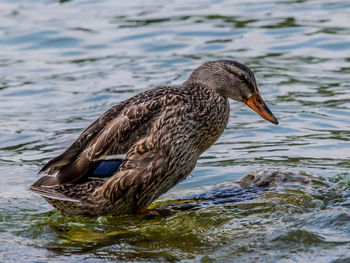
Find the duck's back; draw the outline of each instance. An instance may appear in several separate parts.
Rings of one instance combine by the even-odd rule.
[[[229,114],[229,108],[227,100],[206,87],[192,84],[187,86],[156,88],[137,95],[113,107],[102,115],[84,131],[72,145],[62,154],[48,162],[41,171],[47,174],[57,174],[53,184],[40,178],[34,185],[36,189],[47,191],[39,188],[43,185],[56,185],[52,190],[62,193],[69,198],[77,198],[76,191],[83,188],[88,190],[78,198],[89,204],[91,210],[95,201],[99,204],[106,199],[113,206],[103,205],[105,213],[119,214],[134,211],[141,207],[146,207],[156,198],[184,179],[193,170],[200,155],[218,139],[226,127]],[[114,176],[106,181],[98,184],[98,198],[94,200],[88,180],[102,166],[101,162],[111,161],[114,157],[118,165],[109,176]],[[50,203],[60,210],[59,202],[51,199]],[[79,214],[83,214],[84,208],[79,208]],[[93,190],[95,196],[97,191]]]
[[[172,131],[166,130],[161,131],[163,137],[158,140],[171,140],[168,136],[174,136],[176,132],[176,128],[183,122],[187,122],[187,127],[182,127],[183,131],[177,131],[185,135],[206,138],[207,136],[214,137],[210,140],[205,140],[200,147],[204,150],[212,144],[212,140],[216,140],[216,134],[220,135],[226,125],[228,116],[228,108],[217,107],[221,105],[227,106],[221,101],[215,100],[225,100],[219,97],[213,98],[213,91],[208,90],[204,87],[197,87],[193,85],[188,86],[169,87],[159,87],[139,94],[112,107],[91,124],[65,152],[50,161],[42,168],[40,172],[50,175],[57,174],[57,184],[71,183],[80,180],[86,176],[91,174],[91,170],[96,169],[97,161],[109,156],[125,155],[134,144],[142,138],[150,136],[151,129],[161,115],[167,115],[166,118],[171,118],[174,126]],[[152,130],[156,137],[159,132],[157,128]],[[224,124],[218,116],[225,116]],[[198,124],[202,123],[203,126],[199,129]],[[167,138],[165,132],[169,133]]]
[[[84,159],[87,164],[94,161],[105,155],[124,155],[132,145],[140,138],[148,135],[152,122],[158,117],[163,106],[161,100],[167,94],[173,94],[177,89],[173,87],[161,87],[152,89],[139,94],[112,107],[92,123],[89,127],[85,129],[77,139],[65,152],[49,161],[39,172],[50,175],[57,175],[57,184],[72,183],[81,179],[90,172],[89,167],[82,169]],[[79,163],[80,169],[75,169],[75,164]]]

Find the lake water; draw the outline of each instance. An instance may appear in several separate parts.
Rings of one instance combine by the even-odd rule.
[[[0,262],[104,262],[108,261],[261,262],[350,262],[350,124],[350,2],[345,0],[233,1],[208,0],[196,1],[175,0],[171,1],[96,1],[5,1],[0,1],[0,253]],[[62,152],[90,123],[111,106],[142,91],[164,84],[180,85],[196,67],[204,62],[217,59],[234,59],[244,63],[253,69],[263,97],[281,123],[277,127],[262,119],[245,105],[232,101],[229,126],[217,143],[202,155],[195,170],[187,179],[162,197],[164,201],[199,192],[221,183],[229,184],[249,172],[265,168],[287,168],[320,176],[335,183],[333,187],[307,189],[291,186],[278,188],[268,196],[255,200],[212,205],[160,217],[136,216],[68,219],[59,215],[41,198],[27,191],[26,187],[38,179],[37,173],[45,162]]]

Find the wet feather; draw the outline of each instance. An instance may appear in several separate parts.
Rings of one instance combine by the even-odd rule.
[[[65,152],[48,162],[39,172],[46,175],[33,184],[30,190],[41,195],[52,205],[64,215],[73,216],[83,215],[94,216],[110,214],[115,215],[134,213],[140,209],[145,208],[154,200],[187,177],[194,168],[200,155],[206,150],[220,137],[228,123],[229,109],[228,97],[241,101],[253,95],[252,87],[257,88],[253,74],[248,68],[238,62],[226,61],[215,61],[207,63],[196,69],[183,85],[175,87],[159,87],[144,92],[114,106],[92,123]]]

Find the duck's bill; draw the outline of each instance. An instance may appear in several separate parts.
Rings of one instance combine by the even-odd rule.
[[[248,106],[256,112],[263,118],[277,125],[278,123],[278,121],[270,110],[265,103],[259,93],[255,92],[253,96],[252,96],[246,101],[245,102]]]

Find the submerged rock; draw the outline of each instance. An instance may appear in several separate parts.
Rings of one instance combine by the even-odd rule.
[[[334,185],[322,177],[308,174],[305,172],[293,171],[286,169],[272,169],[270,168],[252,172],[231,183],[225,183],[203,189],[197,193],[187,195],[175,200],[169,200],[152,203],[150,207],[174,212],[184,210],[194,210],[210,206],[231,203],[240,203],[251,200],[265,199],[269,200],[273,199],[275,200],[280,198],[285,200],[290,199],[294,202],[296,198],[295,193],[296,189],[301,198],[307,200],[310,194],[313,196],[310,200],[316,197],[316,192],[324,190]]]
[[[296,171],[292,171],[287,169],[271,168],[260,170],[258,171],[254,171],[238,179],[235,183],[239,184],[242,188],[247,189],[262,187],[268,187],[280,185],[286,183],[294,183],[304,185],[320,185],[329,186],[332,184],[325,179],[319,176],[311,175],[304,172]]]

